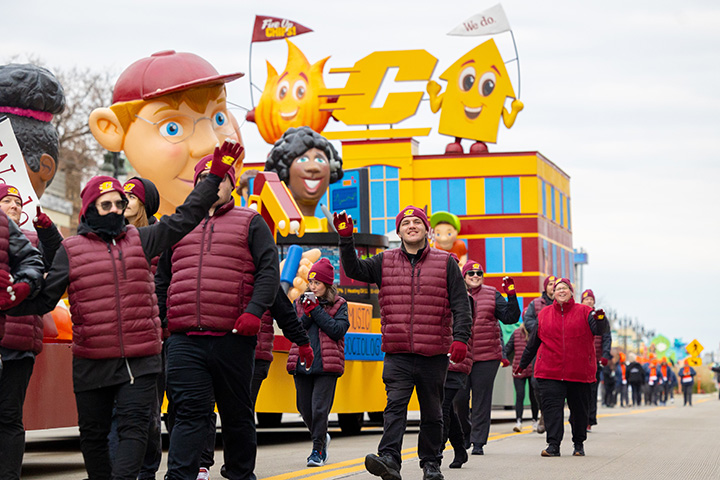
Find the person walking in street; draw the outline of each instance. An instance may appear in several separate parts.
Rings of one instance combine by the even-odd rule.
[[[659,369],[656,358],[652,358],[646,370],[646,382],[649,388],[648,397],[646,400],[646,404],[656,405],[657,407],[662,391],[662,377],[660,376]]]
[[[383,378],[387,394],[387,403],[384,413],[384,430],[377,454],[368,454],[365,459],[365,467],[372,474],[387,480],[401,480],[400,472],[402,443],[407,423],[407,408],[414,388],[419,401],[421,420],[418,442],[418,452],[424,480],[440,480],[444,478],[440,470],[443,434],[442,411],[443,390],[448,366],[448,353],[451,362],[460,363],[465,359],[471,331],[470,308],[461,272],[457,262],[449,252],[428,246],[429,221],[423,209],[408,205],[396,215],[396,232],[401,240],[401,247],[384,251],[366,259],[359,259],[354,246],[352,218],[344,212],[334,215],[333,223],[339,236],[342,265],[347,276],[358,281],[378,284],[381,314],[382,350],[385,354],[383,362]]]
[[[569,406],[574,456],[584,456],[584,442],[587,437],[588,414],[590,405],[591,385],[595,380],[596,364],[593,336],[606,330],[607,323],[603,309],[593,310],[589,306],[575,303],[573,296],[573,288],[569,279],[562,278],[555,283],[553,307],[543,309],[538,318],[538,329],[531,334],[520,362],[515,371],[519,373],[530,365],[533,358],[537,355],[534,371],[541,392],[542,408],[544,412],[548,446],[540,454],[546,457],[560,456],[560,446],[563,436],[563,412],[566,399]]]
[[[617,386],[616,391],[620,398],[620,407],[629,407],[628,384],[629,375],[628,374],[628,366],[626,356],[624,352],[619,352],[619,360],[616,369],[616,375]]]
[[[476,276],[470,294],[474,303],[474,311],[472,331],[473,342],[472,347],[473,364],[470,375],[472,402],[471,410],[472,424],[470,440],[473,446],[472,455],[483,455],[489,433],[492,407],[492,392],[496,375],[501,362],[504,368],[509,365],[509,361],[503,358],[502,331],[498,322],[509,325],[517,323],[521,315],[513,279],[507,276],[503,278],[502,287],[508,297],[507,301],[494,287],[484,284],[484,270],[480,267],[480,275]]]
[[[328,433],[328,417],[333,404],[337,380],[344,372],[344,337],[350,326],[347,303],[337,292],[337,287],[334,282],[334,268],[327,258],[322,258],[317,262],[308,271],[308,288],[304,295],[295,300],[295,307],[298,315],[310,338],[310,344],[316,357],[311,366],[299,362],[299,347],[293,343],[288,356],[287,369],[294,377],[297,407],[312,436],[312,451],[307,460],[307,467],[319,467],[327,464],[330,437]]]
[[[255,349],[262,316],[275,300],[279,287],[278,256],[272,233],[260,215],[254,210],[235,206],[232,194],[235,182],[234,170],[229,170],[220,183],[217,200],[201,223],[176,245],[161,256],[156,277],[158,297],[166,301],[170,336],[167,340],[167,389],[175,407],[175,423],[171,432],[168,456],[168,479],[196,480],[200,465],[200,457],[207,440],[208,417],[216,401],[221,420],[226,472],[230,479],[253,480],[256,455],[256,436],[251,388]],[[194,179],[196,185],[212,172],[218,160],[208,156],[196,164]],[[312,349],[306,344],[300,347],[301,359],[312,364]]]
[[[41,353],[43,344],[43,318],[38,315],[10,316],[0,315],[0,412],[0,479],[19,480],[25,448],[25,431],[23,421],[23,410],[27,389],[34,367],[36,356]],[[47,270],[63,238],[48,216],[38,210],[38,214],[33,223],[34,230],[20,230],[17,226],[21,221],[23,210],[21,194],[16,187],[4,183],[0,188],[0,221],[0,266],[5,273],[13,262],[18,262],[13,274],[16,281],[23,281],[33,285],[35,292],[39,287],[43,272]]]
[[[694,382],[694,378],[697,372],[693,368],[689,366],[689,361],[685,358],[683,365],[679,370],[678,375],[682,389],[684,402],[683,406],[688,405],[692,407],[692,398]]]
[[[12,314],[43,314],[53,309],[67,289],[73,324],[73,383],[76,399],[81,448],[89,479],[134,479],[138,477],[146,447],[151,410],[156,396],[156,377],[161,371],[161,329],[149,260],[178,241],[198,224],[217,197],[218,185],[243,148],[230,141],[215,149],[214,155],[220,158],[207,180],[198,185],[174,214],[151,226],[139,228],[127,224],[123,213],[128,203],[122,185],[113,177],[101,176],[92,178],[81,192],[82,207],[80,212],[78,234],[64,240],[47,275],[44,288],[32,302],[28,301],[8,312]],[[113,406],[116,407],[119,440],[114,463],[110,463],[108,442]]]
[[[594,337],[595,354],[597,360],[596,371],[596,380],[592,386],[591,396],[592,400],[590,404],[589,419],[587,427],[589,433],[593,426],[597,424],[597,405],[598,387],[600,383],[600,378],[604,367],[609,363],[611,356],[612,339],[608,324],[607,330],[602,332]],[[594,310],[596,301],[593,291],[590,288],[581,293],[581,302]]]
[[[629,357],[629,363],[627,367],[628,377],[628,382],[630,386],[632,397],[632,407],[640,407],[642,404],[642,398],[643,386],[645,382],[645,371],[641,363],[638,362],[635,354],[631,353]]]
[[[525,398],[525,388],[527,383],[529,391],[529,397],[531,404],[532,424],[533,430],[537,430],[538,420],[538,408],[532,380],[532,372],[534,365],[531,364],[528,368],[521,370],[517,369],[529,337],[529,333],[526,328],[523,322],[513,333],[504,348],[505,357],[509,358],[511,354],[514,355],[512,363],[513,373],[513,379],[516,395],[515,407],[516,415],[516,423],[512,430],[518,432],[522,432],[522,422]]]

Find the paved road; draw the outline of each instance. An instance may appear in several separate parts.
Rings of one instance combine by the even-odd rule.
[[[599,425],[594,428],[586,444],[587,457],[571,457],[572,445],[568,425],[561,458],[542,458],[539,454],[545,445],[544,436],[530,431],[529,421],[522,433],[512,433],[511,411],[493,411],[493,422],[485,456],[471,456],[470,461],[460,470],[442,469],[448,480],[503,479],[674,479],[701,479],[720,478],[720,402],[715,394],[694,396],[695,407],[683,407],[677,404],[664,407],[642,407],[637,409],[599,408]],[[256,472],[259,479],[280,480],[323,480],[350,477],[354,480],[378,480],[365,471],[363,465],[364,454],[375,451],[381,431],[378,427],[365,428],[360,435],[349,437],[334,431],[330,451],[330,464],[320,468],[305,468],[305,461],[311,446],[307,433],[296,424],[290,423],[281,431],[262,430],[259,434],[258,462]],[[22,479],[84,479],[84,472],[81,455],[77,451],[77,440],[71,430],[68,437],[59,436],[64,432],[54,432],[53,437],[31,433]],[[416,457],[417,426],[409,428],[404,445],[402,473],[405,480],[419,480],[423,477]],[[219,466],[222,462],[222,452],[220,448],[216,452],[217,465],[211,470],[211,478],[220,479]],[[157,478],[162,478],[166,468],[163,464]]]

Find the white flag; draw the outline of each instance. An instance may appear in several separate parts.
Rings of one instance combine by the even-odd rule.
[[[471,17],[452,30],[446,35],[461,36],[478,36],[496,34],[511,30],[510,24],[500,3],[499,4]]]
[[[25,162],[12,128],[10,120],[6,117],[0,118],[0,183],[12,185],[18,189],[22,197],[23,211],[19,224],[20,227],[29,228],[33,224],[29,221],[36,216],[36,206],[39,205],[38,199],[27,173]]]

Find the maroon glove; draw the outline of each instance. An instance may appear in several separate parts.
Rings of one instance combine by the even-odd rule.
[[[11,286],[13,281],[12,277],[8,272],[0,270],[0,291],[4,292],[4,291],[8,290],[6,289]]]
[[[603,357],[600,359],[600,363],[604,366],[607,366],[609,362],[609,360],[607,358]]]
[[[457,364],[462,362],[466,358],[467,352],[467,345],[460,341],[454,341],[451,345],[449,353],[450,355],[450,362]]]
[[[232,333],[247,336],[252,336],[257,335],[260,330],[261,324],[261,319],[249,312],[245,312],[239,316],[234,325]]]
[[[313,362],[314,358],[314,354],[312,349],[309,343],[303,345],[299,345],[299,361],[305,365],[305,367],[309,369]]]
[[[502,283],[502,287],[507,296],[513,295],[516,295],[516,293],[514,281],[512,277],[506,276],[503,279]]]
[[[30,293],[30,287],[28,283],[23,282],[19,282],[0,291],[0,309],[6,309],[14,307],[20,304],[24,300],[25,300]]]
[[[603,309],[598,309],[593,311],[593,317],[594,317],[596,321],[605,321],[605,313]]]
[[[506,358],[502,358],[501,361],[502,368],[507,367],[510,365],[510,361]]]
[[[213,155],[213,159],[210,170],[210,173],[216,175],[222,179],[223,179],[227,173],[236,161],[242,154],[244,147],[240,144],[232,140],[227,139],[221,146],[216,146]]]
[[[37,205],[37,214],[33,221],[34,227],[37,229],[45,229],[50,228],[53,224],[52,220],[46,214],[41,211],[41,207]]]
[[[349,216],[344,210],[339,214],[333,212],[333,223],[336,230],[339,236],[344,237],[352,237],[353,233],[353,228],[354,224],[351,216]]]
[[[512,374],[514,375],[512,376],[516,376],[516,377],[521,375],[523,369],[520,368],[519,363],[513,370]]]
[[[302,303],[304,310],[305,316],[306,314],[309,318],[311,316],[311,312],[319,305],[317,298],[309,299],[311,298],[306,298]]]

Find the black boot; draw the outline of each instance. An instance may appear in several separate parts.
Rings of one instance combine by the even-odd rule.
[[[430,462],[424,464],[423,469],[423,480],[444,480],[444,477],[440,470],[439,464]]]
[[[387,454],[378,455],[372,454],[368,454],[365,458],[365,467],[368,472],[372,474],[380,477],[384,480],[402,480],[400,473],[400,466],[391,455]]]
[[[450,463],[449,468],[454,469],[461,468],[463,464],[468,461],[468,452],[464,449],[454,449],[454,460]]]

